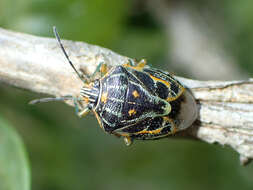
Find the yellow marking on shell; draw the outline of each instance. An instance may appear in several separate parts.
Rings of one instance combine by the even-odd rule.
[[[105,104],[107,102],[108,96],[108,92],[104,92],[101,97],[101,102],[103,102]]]
[[[167,122],[171,123],[172,127],[171,125],[172,131],[168,134],[174,134],[178,131],[178,127],[174,124],[173,120],[168,117],[163,117],[164,122],[165,121],[169,121]]]
[[[175,97],[168,97],[166,100],[170,102],[170,101],[174,101],[175,100],[182,95],[182,94],[185,90],[185,88],[183,86],[179,85],[180,91]]]
[[[134,90],[132,94],[135,98],[138,98],[140,96],[138,92],[135,90]]]
[[[170,102],[170,101],[174,101],[175,100],[180,96],[182,96],[180,95],[184,92],[185,88],[179,84],[178,85],[180,90],[178,94],[174,97],[168,97],[166,100]],[[153,76],[149,74],[149,75],[154,81],[158,81],[162,83],[168,87],[169,89],[171,86],[171,84],[167,81],[161,79]]]
[[[136,114],[136,110],[134,109],[132,109],[128,111],[129,116],[131,116],[135,114]]]
[[[139,71],[142,71],[146,64],[146,60],[145,59],[141,59],[137,64],[136,66],[131,66],[128,62],[127,64],[123,64],[124,67],[128,67]]]
[[[153,76],[149,74],[149,75],[154,81],[158,81],[164,84],[169,88],[171,87],[169,86],[171,86],[169,82],[161,79]]]
[[[103,126],[102,125],[101,121],[99,117],[99,116],[96,111],[92,110],[94,114],[95,115],[100,127],[101,128],[105,131]]]
[[[159,128],[151,131],[147,131],[146,129],[136,133],[137,134],[156,134],[160,133],[163,128]]]

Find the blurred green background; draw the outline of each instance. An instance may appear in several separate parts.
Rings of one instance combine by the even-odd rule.
[[[15,129],[23,140],[29,160],[31,172],[33,190],[55,190],[108,189],[135,190],[139,189],[152,190],[156,189],[191,190],[219,190],[230,189],[253,190],[253,164],[246,167],[240,166],[238,154],[230,148],[195,141],[167,139],[143,142],[137,141],[130,147],[126,147],[122,140],[106,134],[101,130],[95,118],[91,115],[81,119],[76,116],[73,108],[61,103],[54,102],[35,106],[26,105],[31,100],[42,96],[24,91],[0,84],[0,118],[5,119],[0,124]],[[86,42],[103,46],[124,55],[138,59],[146,58],[151,65],[169,70],[187,77],[203,79],[183,67],[179,68],[172,65],[168,52],[174,50],[172,41],[176,40],[171,32],[175,28],[169,28],[170,24],[166,23],[178,18],[172,15],[178,10],[192,10],[188,13],[198,25],[199,18],[206,23],[205,27],[214,37],[218,37],[219,44],[217,45],[228,57],[232,57],[234,64],[230,66],[240,70],[234,73],[245,73],[239,77],[253,76],[253,1],[247,0],[226,0],[222,1],[214,0],[201,1],[197,0],[186,1],[144,0],[0,0],[0,27],[41,36],[53,37],[52,30],[53,25],[57,26],[62,38]],[[3,179],[0,167],[0,184]],[[0,157],[7,155],[0,152]],[[166,9],[160,5],[167,5]],[[182,49],[182,58],[185,53]],[[201,67],[196,72],[201,72]],[[213,79],[210,73],[209,79]],[[227,73],[233,78],[233,74]]]

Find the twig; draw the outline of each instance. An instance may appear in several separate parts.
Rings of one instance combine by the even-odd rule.
[[[198,81],[177,77],[181,82],[191,90],[199,106],[199,118],[191,128],[176,135],[176,136],[191,137],[210,143],[218,143],[222,145],[229,145],[240,154],[242,164],[253,158],[253,80],[241,81],[230,81],[226,82],[218,81]],[[56,97],[69,95],[78,96],[80,88],[82,87],[82,82],[67,63],[64,56],[55,39],[45,38],[8,31],[0,28],[0,81],[4,82],[11,85],[31,91],[51,95]],[[129,58],[117,54],[107,49],[81,42],[64,41],[63,42],[64,46],[75,65],[78,71],[88,75],[92,73],[100,62],[103,61],[107,63],[111,66],[126,63]]]

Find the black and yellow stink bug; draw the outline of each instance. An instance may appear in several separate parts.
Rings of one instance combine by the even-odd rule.
[[[125,141],[126,145],[130,145],[134,139],[145,140],[162,138],[187,128],[192,125],[197,116],[197,111],[196,104],[192,96],[179,81],[174,78],[168,73],[157,69],[151,68],[147,66],[145,60],[136,63],[132,61],[126,64],[112,67],[109,71],[106,71],[106,65],[100,65],[97,70],[103,74],[101,78],[87,82],[75,68],[69,58],[65,51],[55,28],[54,29],[55,35],[66,57],[73,68],[78,75],[84,81],[84,86],[81,90],[80,94],[80,98],[72,98],[79,109],[78,115],[83,116],[92,110],[95,115],[101,127],[105,132],[118,136],[123,136]],[[33,103],[41,102],[49,99],[42,99],[33,101]],[[87,102],[84,108],[80,107],[81,102]],[[64,96],[58,100],[65,100]]]

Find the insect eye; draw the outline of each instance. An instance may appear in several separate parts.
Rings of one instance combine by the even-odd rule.
[[[90,109],[91,110],[93,106],[93,104],[89,103],[88,105],[88,109]]]

